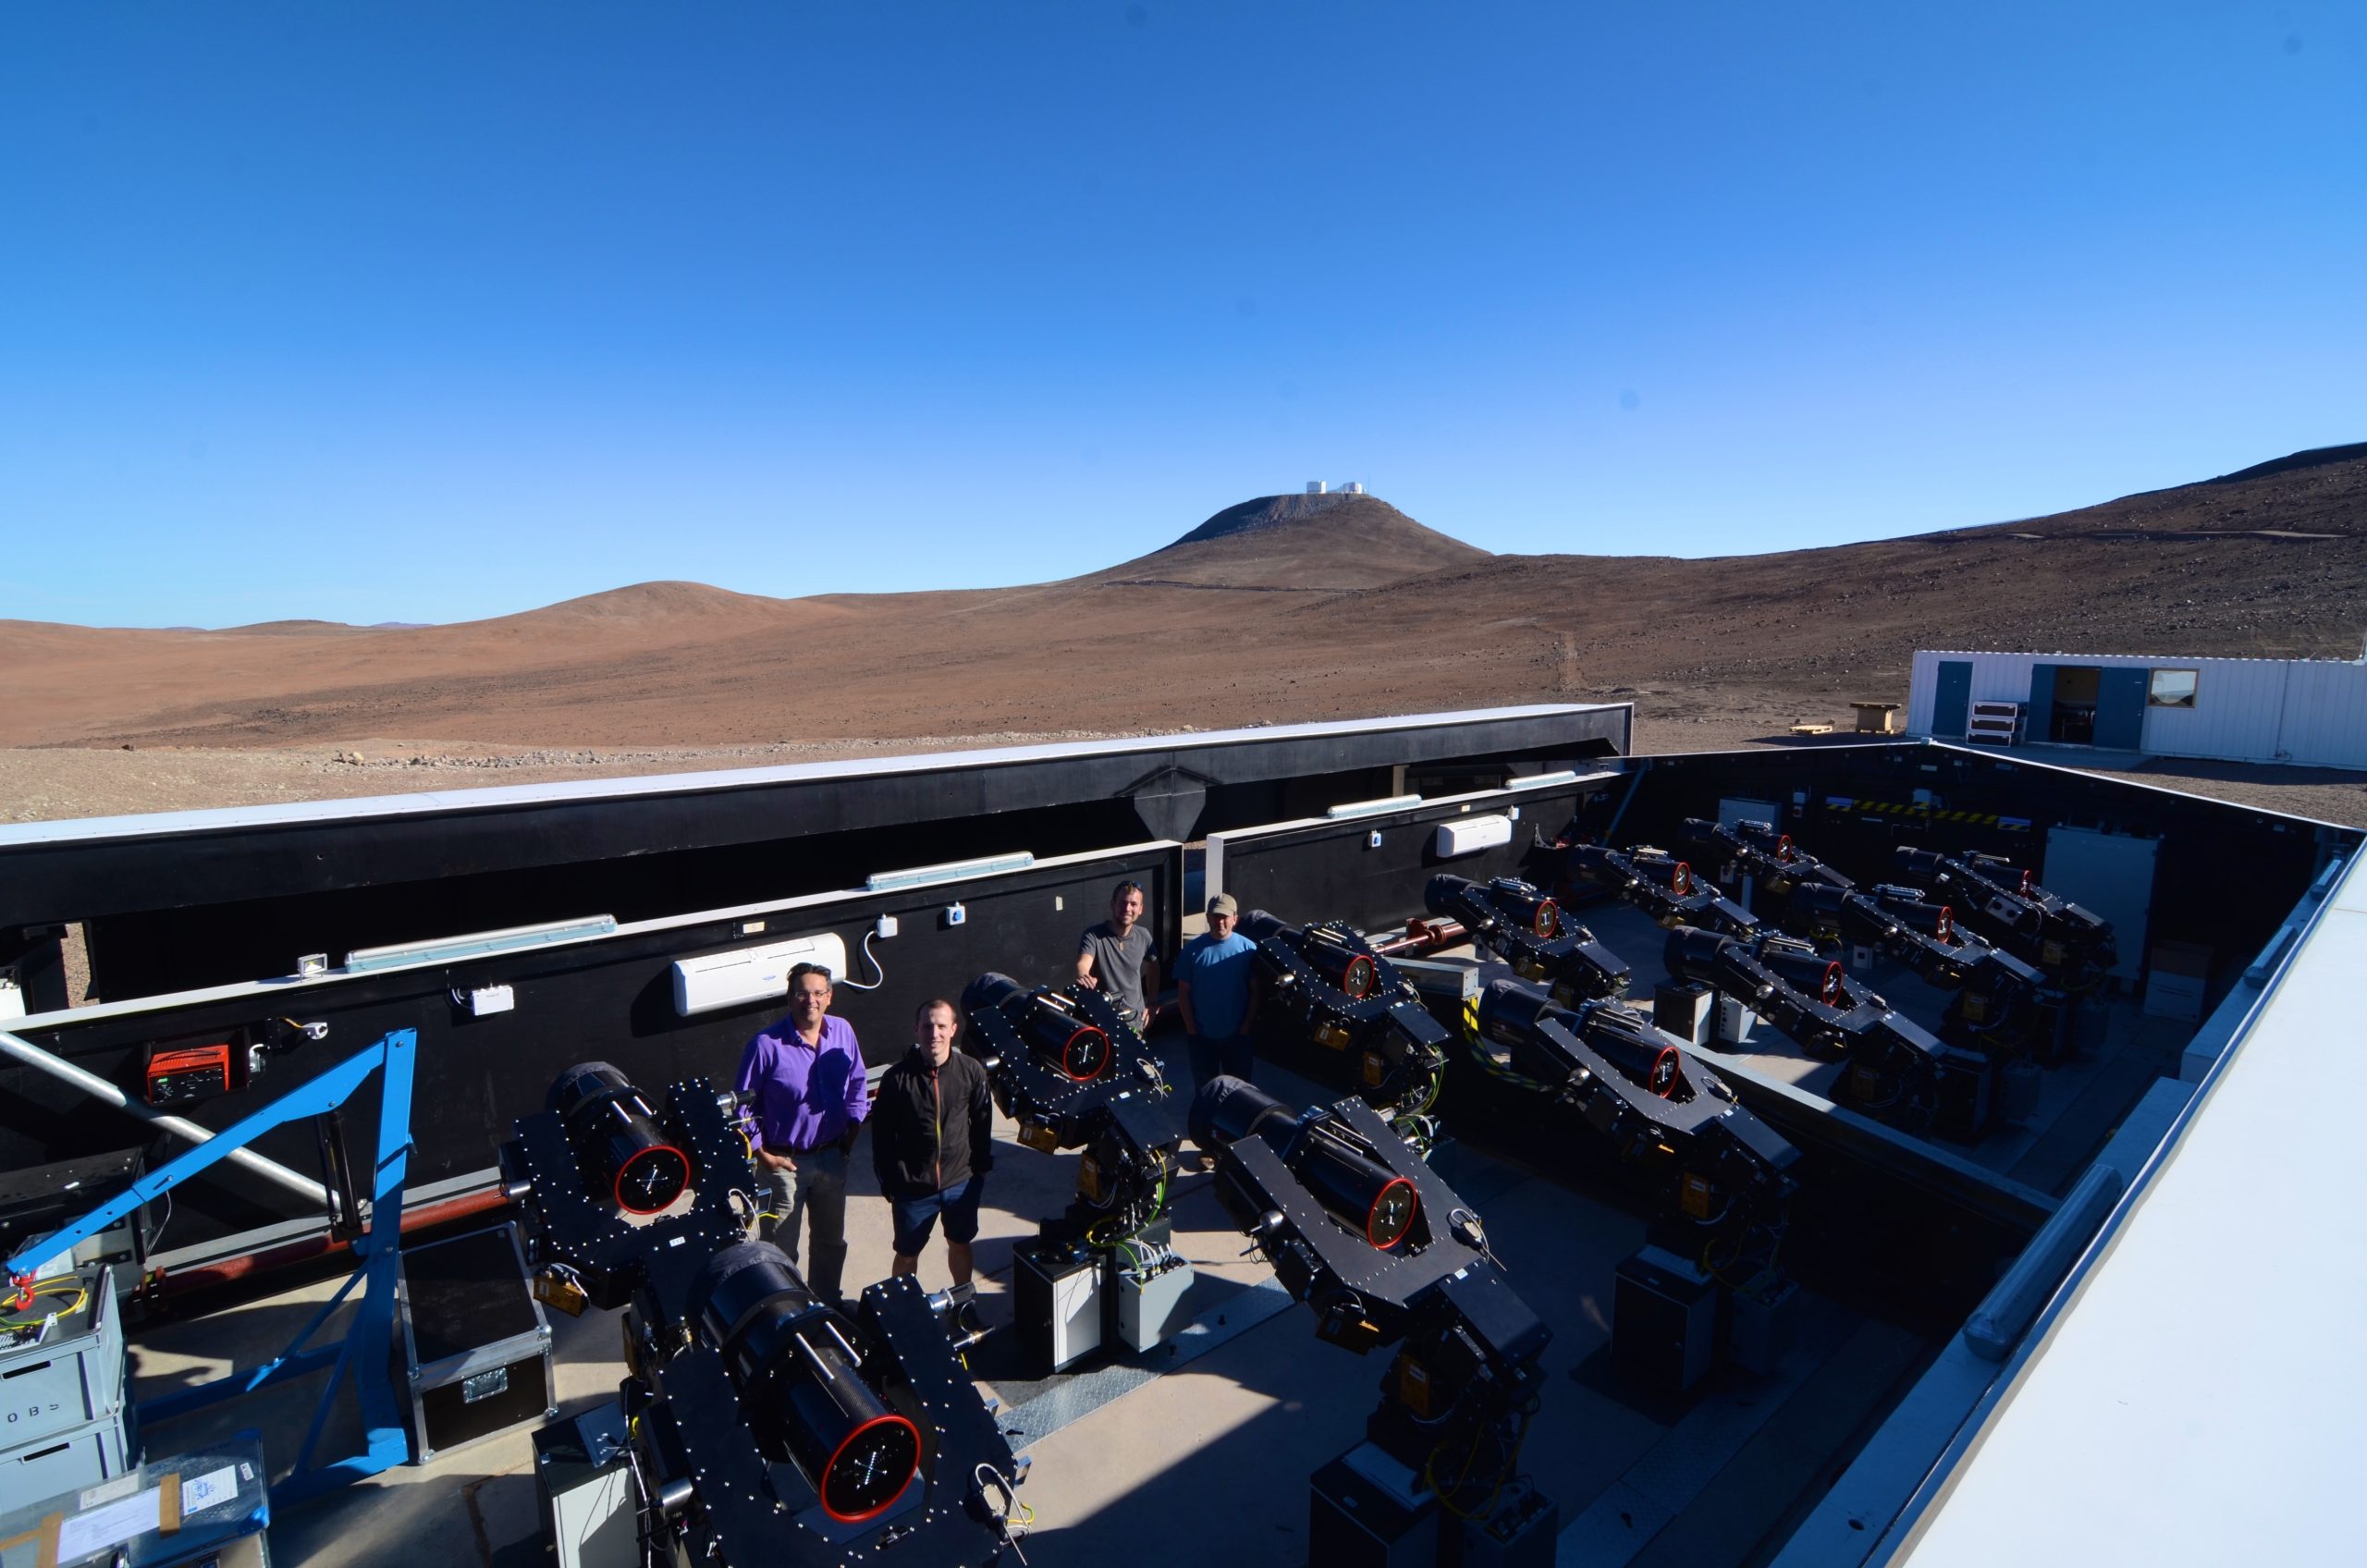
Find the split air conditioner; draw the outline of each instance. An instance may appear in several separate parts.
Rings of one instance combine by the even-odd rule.
[[[1463,817],[1437,824],[1434,839],[1434,852],[1441,858],[1455,858],[1510,844],[1513,838],[1513,822],[1509,816],[1492,814]]]
[[[838,935],[827,933],[677,961],[672,966],[674,1007],[678,1016],[684,1017],[786,995],[790,971],[799,963],[813,963],[828,971],[834,980],[846,974],[846,944]]]

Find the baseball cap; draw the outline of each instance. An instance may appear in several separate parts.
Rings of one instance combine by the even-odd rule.
[[[1235,899],[1228,894],[1220,893],[1210,898],[1206,907],[1206,913],[1212,915],[1220,914],[1238,917],[1238,904]]]

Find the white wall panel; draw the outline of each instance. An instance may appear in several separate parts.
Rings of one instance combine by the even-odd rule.
[[[2160,754],[2258,761],[2275,761],[2279,723],[2291,661],[2274,660],[2158,658],[2145,661],[2152,668],[2191,668],[2197,671],[2196,701],[2193,708],[2147,708],[2141,742],[2144,751]]]
[[[2367,664],[2295,661],[2292,666],[2283,705],[2280,746],[2293,763],[2307,765],[2367,768]]]
[[[2142,750],[2152,754],[2367,768],[2367,663],[2151,655],[1919,650],[1914,656],[1909,686],[1907,734],[1930,736],[1939,665],[1945,660],[1972,663],[1971,700],[2028,702],[2033,667],[2045,664],[2103,668],[2191,668],[2197,672],[2197,702],[2192,709],[2146,707],[2141,736]],[[2034,728],[2043,725],[2044,716],[2030,715],[2027,721]]]

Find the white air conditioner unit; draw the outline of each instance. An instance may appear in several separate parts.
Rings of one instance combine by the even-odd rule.
[[[1509,816],[1502,815],[1483,815],[1463,817],[1437,824],[1434,839],[1434,851],[1440,858],[1455,858],[1510,844],[1513,839],[1513,822]]]
[[[685,1017],[786,995],[789,973],[798,963],[813,963],[828,970],[834,980],[846,974],[847,949],[844,941],[836,934],[823,934],[677,961],[672,966],[674,1007],[678,1016]]]

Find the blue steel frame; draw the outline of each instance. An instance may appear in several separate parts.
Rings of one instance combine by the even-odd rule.
[[[161,1420],[328,1367],[330,1372],[289,1476],[271,1488],[275,1501],[293,1504],[406,1462],[411,1458],[408,1428],[389,1376],[400,1270],[400,1219],[411,1137],[410,1118],[416,1031],[399,1029],[139,1180],[121,1194],[53,1234],[22,1248],[6,1261],[8,1274],[20,1276],[92,1236],[276,1127],[339,1108],[374,1072],[384,1072],[369,1228],[352,1245],[362,1263],[277,1356],[258,1366],[138,1405],[142,1422]],[[324,1464],[312,1464],[313,1452],[348,1372],[352,1378],[365,1434],[362,1452]],[[359,1285],[364,1286],[353,1317],[337,1344],[303,1347]]]

